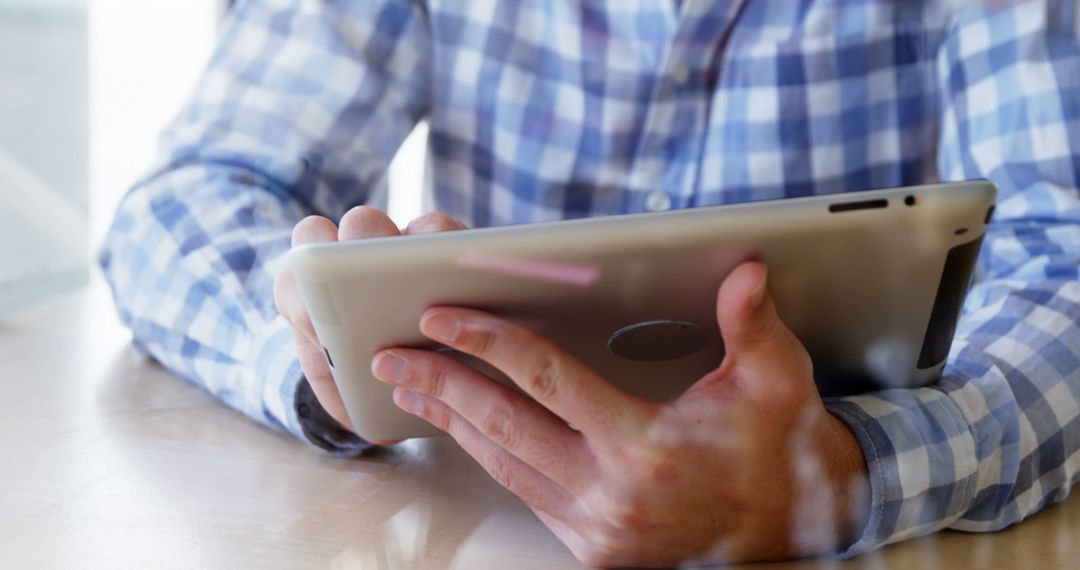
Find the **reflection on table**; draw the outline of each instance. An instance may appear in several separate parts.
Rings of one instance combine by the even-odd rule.
[[[0,438],[5,458],[0,497],[0,549],[7,567],[290,567],[329,566],[336,568],[576,568],[581,566],[526,508],[496,484],[446,437],[410,442],[355,460],[337,460],[251,422],[138,354],[117,322],[99,283],[93,288],[0,320],[0,361],[6,365],[5,396],[0,413]],[[1066,568],[1080,557],[1080,502],[1074,498],[1002,533],[976,535],[952,532],[905,543],[850,561],[821,559],[752,568],[878,568],[899,566],[917,568]]]

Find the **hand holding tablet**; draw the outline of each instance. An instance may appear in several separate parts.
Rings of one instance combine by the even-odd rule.
[[[274,286],[275,303],[279,311],[289,322],[293,330],[299,361],[313,391],[321,404],[334,419],[347,428],[354,429],[343,404],[326,355],[318,340],[310,316],[301,296],[291,269],[286,268],[275,277]],[[310,216],[302,220],[293,230],[292,243],[294,248],[309,244],[342,242],[379,237],[388,237],[459,230],[466,228],[461,222],[443,214],[426,214],[412,221],[404,230],[400,230],[385,213],[375,208],[361,206],[351,210],[341,219],[339,228],[330,220],[320,216]]]
[[[650,566],[673,567],[704,555],[730,562],[781,556],[790,557],[833,550],[853,542],[869,517],[867,468],[854,433],[827,411],[815,387],[809,355],[779,317],[767,289],[766,270],[760,262],[743,262],[726,277],[717,296],[715,315],[728,353],[723,363],[671,403],[650,402],[631,396],[543,337],[490,314],[451,306],[426,310],[419,326],[427,337],[495,366],[511,379],[518,392],[445,355],[427,350],[393,348],[378,352],[372,367],[376,377],[394,387],[394,401],[401,409],[446,432],[499,483],[520,497],[579,559],[595,567]]]

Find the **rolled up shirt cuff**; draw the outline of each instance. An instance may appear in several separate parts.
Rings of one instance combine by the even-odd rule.
[[[967,423],[947,394],[932,388],[909,390],[889,390],[857,396],[826,400],[827,409],[851,429],[863,451],[870,485],[870,510],[866,527],[856,541],[837,555],[846,558],[895,542],[932,533],[946,527],[964,512],[972,499],[977,466],[972,437]]]
[[[296,412],[303,439],[319,448],[341,457],[352,457],[376,446],[364,440],[343,426],[332,417],[319,402],[306,378],[297,383],[293,408]]]
[[[255,340],[254,372],[262,381],[263,414],[267,423],[277,426],[313,446],[339,457],[350,457],[358,455],[374,446],[342,426],[327,413],[316,397],[299,364],[291,328],[286,320],[279,315],[275,317]]]

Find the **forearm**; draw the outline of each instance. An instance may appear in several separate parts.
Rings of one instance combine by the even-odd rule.
[[[296,203],[283,200],[263,186],[270,183],[249,169],[216,165],[170,168],[133,190],[122,202],[102,252],[102,269],[113,290],[122,321],[132,329],[135,342],[166,367],[209,391],[232,407],[270,427],[285,430],[321,448],[343,455],[353,455],[368,445],[338,426],[318,405],[299,366],[291,329],[273,306],[273,277],[284,263],[293,225],[307,213]]]
[[[204,387],[234,407],[266,424],[291,431],[320,446],[347,453],[355,447],[355,438],[343,437],[335,423],[324,421],[316,400],[304,401],[305,385],[290,328],[274,307],[273,278],[284,265],[293,226],[309,213],[339,219],[351,206],[365,203],[381,183],[388,160],[426,109],[429,98],[423,59],[429,40],[422,7],[408,0],[383,0],[375,3],[319,2],[299,7],[288,3],[246,2],[232,10],[219,45],[189,104],[161,138],[162,160],[155,174],[137,186],[122,202],[102,252],[102,264],[124,322],[131,327],[136,342],[171,370]]]
[[[132,329],[135,342],[167,368],[203,386],[235,408],[270,425],[286,426],[296,418],[288,413],[290,395],[300,378],[287,359],[274,359],[271,355],[290,346],[281,340],[288,331],[278,323],[272,303],[272,275],[287,250],[291,224],[303,214],[296,207],[285,204],[253,184],[238,184],[237,178],[257,182],[255,174],[235,168],[193,166],[166,172],[138,187],[122,201],[101,253],[102,268],[113,292],[122,321]],[[287,375],[293,379],[274,387],[268,378],[284,379]],[[255,366],[264,362],[261,372]]]
[[[1003,282],[988,283],[983,292],[996,310],[987,307],[984,319],[974,313],[947,372],[951,381],[945,389],[972,428],[978,474],[969,506],[950,526],[961,530],[984,531],[1001,529],[1066,496],[1080,473],[1080,435],[1075,428],[1080,421],[1080,302],[1080,282],[1075,280],[1080,256],[1070,256],[1073,279],[1053,279],[1034,285]],[[1076,227],[1072,237],[1080,242],[1080,227]]]
[[[828,494],[835,498],[834,514],[832,520],[835,534],[838,538],[834,550],[845,550],[860,539],[866,526],[871,512],[870,501],[870,481],[867,463],[858,439],[850,427],[834,415],[828,422],[824,422],[820,429],[820,434],[815,439],[821,447],[819,452],[826,470],[827,479],[830,483]]]

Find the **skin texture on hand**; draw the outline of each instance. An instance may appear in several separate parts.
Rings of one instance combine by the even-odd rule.
[[[650,403],[624,393],[546,339],[493,316],[474,310],[446,307],[428,309],[419,326],[432,339],[490,363],[511,378],[528,396],[517,392],[447,356],[423,350],[395,348],[380,352],[373,360],[373,373],[381,380],[395,385],[395,404],[450,434],[494,479],[522,499],[581,561],[594,566],[663,566],[699,562],[782,559],[831,551],[848,545],[866,522],[868,489],[866,467],[859,445],[848,428],[826,411],[817,392],[807,351],[780,320],[767,290],[765,265],[752,261],[735,268],[720,288],[716,312],[726,349],[725,360],[672,404]]]
[[[277,309],[291,325],[300,364],[319,402],[333,418],[348,429],[353,430],[331,371],[294,277],[290,269],[285,268],[274,279],[274,296]],[[300,221],[293,229],[292,247],[306,244],[436,232],[464,229],[465,225],[448,215],[437,213],[423,215],[410,222],[405,230],[400,230],[384,212],[373,207],[359,206],[348,211],[337,226],[326,217],[310,216]]]

